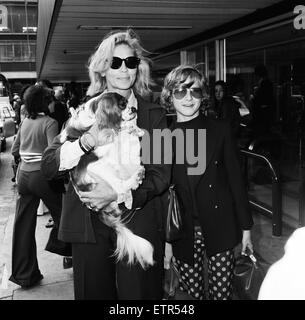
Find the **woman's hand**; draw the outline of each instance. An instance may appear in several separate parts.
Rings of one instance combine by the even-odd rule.
[[[241,251],[243,255],[244,253],[245,255],[247,247],[252,253],[253,251],[253,247],[251,239],[251,231],[249,230],[243,230],[242,243],[242,249]]]
[[[168,270],[169,268],[170,270],[170,263],[172,259],[173,255],[172,246],[171,244],[166,242],[165,244],[165,248],[164,265],[164,269]]]
[[[106,207],[112,202],[116,200],[118,195],[110,185],[109,183],[108,183],[97,175],[93,173],[88,174],[94,179],[95,183],[94,182],[95,186],[94,189],[88,192],[83,192],[79,191],[78,193],[81,201],[95,211],[97,211],[101,210]]]

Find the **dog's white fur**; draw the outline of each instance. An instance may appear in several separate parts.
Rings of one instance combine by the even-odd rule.
[[[285,253],[283,257],[272,265],[269,269],[261,286],[258,298],[258,300],[305,300],[305,227],[303,227],[295,230],[286,243],[285,248]]]
[[[112,132],[112,142],[99,146],[93,151],[98,157],[97,161],[89,163],[87,167],[87,172],[83,180],[88,184],[96,182],[90,175],[90,173],[94,173],[104,180],[107,181],[118,194],[127,192],[137,189],[144,175],[144,168],[141,164],[140,157],[140,144],[139,137],[143,135],[143,131],[130,121],[133,118],[125,112],[126,108],[123,112],[123,119],[128,119],[121,122],[121,128],[118,133]],[[128,264],[133,264],[139,262],[144,269],[154,264],[153,257],[153,247],[150,242],[145,239],[134,234],[120,218],[120,210],[116,202],[112,202],[105,210],[102,214],[103,222],[116,230],[117,238],[117,246],[114,254],[119,262],[126,257]],[[87,127],[93,125],[92,116],[88,103],[77,115],[73,114],[73,119],[63,133],[61,138],[65,140],[68,136],[69,126],[77,125],[77,130],[81,127]],[[131,201],[126,200],[124,205],[130,210],[132,205]],[[99,134],[110,134],[104,128]],[[75,185],[76,193],[78,191]]]

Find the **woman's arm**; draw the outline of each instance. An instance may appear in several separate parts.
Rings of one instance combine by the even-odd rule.
[[[52,141],[51,145],[44,151],[42,159],[42,166],[41,168],[44,174],[49,180],[59,178],[65,175],[66,173],[77,165],[80,159],[85,153],[81,145],[89,146],[93,149],[96,144],[97,146],[98,126],[95,122],[90,129],[86,132],[78,139],[74,141],[66,141],[61,138],[63,137],[62,133],[56,136]]]
[[[19,158],[20,156],[20,138],[21,124],[20,124],[16,137],[11,148],[11,153],[14,157],[15,158]]]
[[[93,177],[97,182],[95,187],[92,191],[86,192],[79,192],[80,197],[83,202],[99,210],[101,210],[111,202],[116,201],[119,203],[126,201],[132,202],[132,208],[137,209],[141,208],[149,201],[156,196],[161,195],[169,187],[171,172],[171,164],[154,164],[152,163],[145,165],[145,177],[138,189],[132,191],[128,194],[117,194],[109,184],[97,177]],[[155,125],[152,127],[155,129],[163,129],[167,127],[165,113],[162,112],[154,121]],[[153,149],[152,132],[150,132],[151,141],[150,142],[151,152]],[[154,159],[152,155],[150,159]],[[128,200],[125,198],[128,197]]]

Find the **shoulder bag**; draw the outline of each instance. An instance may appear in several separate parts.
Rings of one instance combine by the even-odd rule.
[[[165,233],[166,241],[170,243],[180,239],[182,236],[182,217],[181,206],[179,202],[178,201],[177,195],[175,189],[175,185],[172,184],[169,188],[169,198],[167,215],[166,220],[166,226]]]

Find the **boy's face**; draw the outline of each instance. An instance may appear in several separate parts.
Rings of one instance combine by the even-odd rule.
[[[193,82],[187,77],[186,81],[173,91],[172,96],[172,102],[175,109],[177,113],[177,118],[178,122],[188,121],[198,116],[202,100],[202,90],[199,80]],[[177,95],[175,95],[175,90],[181,91],[186,87],[186,92],[185,96],[181,98]],[[201,97],[193,94],[194,91],[201,92]]]

